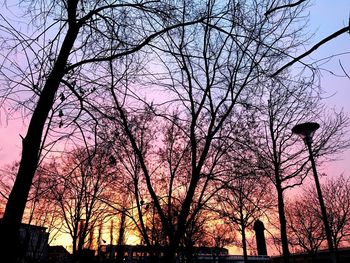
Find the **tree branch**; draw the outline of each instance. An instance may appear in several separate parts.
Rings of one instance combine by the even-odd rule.
[[[321,46],[324,44],[346,32],[350,32],[350,23],[349,21],[349,25],[339,30],[328,36],[316,44],[307,51],[295,58],[283,66],[270,76],[273,77],[275,77],[276,76],[284,70],[300,60],[310,54],[316,50]]]
[[[307,0],[300,0],[297,2],[293,3],[280,6],[278,6],[274,8],[272,8],[272,5],[269,9],[264,15],[267,16],[271,14],[271,13],[276,11],[280,9],[286,8],[290,8],[298,5],[306,1]]]

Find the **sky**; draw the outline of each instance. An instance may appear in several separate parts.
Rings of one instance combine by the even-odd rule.
[[[350,0],[312,0],[310,10],[310,32],[315,32],[314,37],[309,41],[310,45],[305,47],[306,49],[325,37],[345,26],[348,22],[350,11]],[[21,148],[21,142],[20,135],[25,136],[27,123],[22,120],[20,116],[15,116],[14,120],[8,120],[4,110],[0,108],[0,165],[7,164],[19,159]],[[337,110],[344,109],[344,111],[350,113],[350,80],[344,77],[336,76],[324,70],[321,77],[321,85],[327,98],[327,105],[331,108],[335,107]],[[336,54],[350,52],[350,34],[345,34],[333,40],[320,48],[310,56],[316,60]],[[350,149],[344,153],[338,156],[340,161],[329,163],[320,169],[330,174],[338,174],[343,173],[350,176]],[[335,74],[343,75],[339,62],[339,60],[350,75],[350,54],[332,58],[323,65],[323,67],[329,69]]]
[[[311,31],[316,29],[316,34],[311,43],[315,43],[319,40],[347,25],[349,23],[350,9],[350,0],[314,0],[313,5],[310,9],[310,21]],[[350,115],[350,78],[336,76],[324,70],[321,77],[321,86],[326,93],[324,96],[328,97],[326,104],[331,108],[342,109]],[[314,59],[318,59],[328,57],[334,54],[350,52],[350,34],[344,34],[319,48],[315,53],[310,56]],[[342,173],[346,176],[350,176],[350,149],[338,156],[339,161],[329,163],[319,169],[331,175],[338,175]],[[334,74],[344,75],[339,63],[340,61],[350,76],[350,53],[333,58],[322,67],[330,69]]]

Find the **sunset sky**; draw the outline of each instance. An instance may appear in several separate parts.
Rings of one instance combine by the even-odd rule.
[[[346,0],[338,0],[332,1],[319,0],[313,1],[313,5],[310,9],[311,18],[310,19],[311,30],[313,29],[317,30],[313,41],[309,43],[315,43],[319,40],[345,26],[349,23],[350,9],[350,1]],[[321,85],[325,92],[327,92],[324,97],[331,96],[327,101],[329,107],[339,109],[343,108],[345,112],[350,113],[350,105],[349,101],[350,97],[350,80],[345,77],[338,77],[324,71],[321,81]],[[344,34],[338,38],[320,48],[320,49],[311,56],[315,60],[335,54],[350,52],[350,34]],[[323,167],[324,171],[332,175],[338,175],[342,173],[348,177],[350,174],[350,150],[338,157],[342,160],[336,162],[330,163],[325,167]],[[335,57],[322,67],[332,70],[334,74],[344,75],[338,61],[340,61],[345,69],[350,73],[350,53],[337,57]]]
[[[324,59],[318,63],[325,69],[321,71],[321,85],[325,93],[323,94],[327,101],[326,103],[330,109],[334,108],[337,112],[343,108],[345,112],[350,113],[350,79],[345,76],[340,65],[341,64],[350,77],[350,31],[349,34],[344,34],[323,46],[309,57],[306,61],[316,61]],[[315,31],[315,35],[309,40],[308,45],[304,48],[307,50],[322,39],[349,24],[350,8],[350,0],[314,0],[309,10],[310,14],[310,34]],[[0,109],[0,166],[19,160],[21,148],[21,136],[25,136],[28,120],[21,118],[21,113],[8,113],[6,105]],[[318,167],[319,170],[333,176],[336,176],[343,173],[346,176],[350,176],[350,149],[337,157],[341,160],[326,164],[322,167]],[[56,242],[58,243],[71,242],[63,237]],[[350,126],[348,136],[350,141]],[[295,64],[296,68],[299,65]]]
[[[309,42],[309,46],[305,46],[305,50],[323,38],[345,26],[348,22],[350,11],[350,0],[335,0],[331,1],[323,0],[313,0],[310,9],[310,33],[315,31],[315,35]],[[339,60],[350,75],[350,54],[343,54],[342,56],[334,57],[330,60],[325,60],[323,67],[332,71],[334,75],[327,71],[323,71],[321,79],[321,85],[325,92],[324,96],[328,97],[327,102],[330,108],[335,107],[338,111],[343,107],[345,112],[350,112],[350,105],[349,101],[350,95],[350,80],[346,78],[342,72],[339,62]],[[26,130],[27,120],[23,120],[19,113],[9,116],[5,108],[0,109],[0,165],[7,164],[19,159],[19,154],[21,150],[21,145],[20,134],[24,137]],[[344,34],[320,48],[316,52],[312,54],[311,59],[318,60],[336,54],[350,52],[350,34]],[[350,175],[350,150],[341,155],[339,161],[330,163],[325,167],[319,168],[328,173],[337,175],[343,173],[346,175]],[[334,76],[336,75],[342,75],[343,77]]]

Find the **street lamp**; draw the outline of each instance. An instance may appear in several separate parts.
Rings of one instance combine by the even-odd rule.
[[[332,263],[336,263],[336,258],[334,253],[334,249],[331,232],[329,224],[326,210],[320,185],[317,172],[315,163],[312,151],[312,138],[315,132],[320,126],[318,123],[312,122],[308,122],[306,123],[298,124],[292,128],[292,133],[299,135],[304,141],[307,146],[309,154],[309,158],[311,163],[315,182],[317,192],[323,221],[329,250]]]

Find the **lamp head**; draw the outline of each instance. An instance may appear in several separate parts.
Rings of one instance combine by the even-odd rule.
[[[302,123],[297,125],[292,128],[292,132],[295,134],[299,135],[303,140],[307,141],[312,142],[312,138],[315,132],[320,126],[318,123],[312,122],[305,122],[307,123]]]

